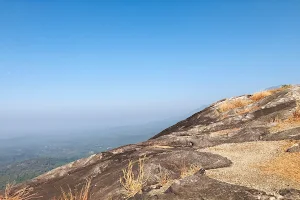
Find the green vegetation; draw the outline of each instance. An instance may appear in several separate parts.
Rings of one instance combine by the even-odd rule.
[[[5,185],[10,182],[14,182],[17,183],[25,181],[29,179],[31,179],[48,171],[62,165],[71,161],[71,160],[66,159],[44,158],[35,158],[37,159],[32,159],[19,162],[12,164],[7,165],[0,168],[0,190],[4,189]]]
[[[286,89],[293,87],[292,86],[291,84],[290,84],[285,84],[280,87]]]

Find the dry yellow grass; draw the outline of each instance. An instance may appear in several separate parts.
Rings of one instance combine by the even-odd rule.
[[[252,101],[258,101],[264,98],[273,94],[274,92],[271,91],[273,90],[267,90],[269,91],[264,91],[258,92],[252,95],[250,98]]]
[[[283,91],[292,87],[292,85],[283,85],[279,88],[277,88],[269,90],[267,90],[273,94],[277,93],[278,92]]]
[[[232,109],[243,107],[252,103],[252,101],[247,99],[238,99],[234,100],[227,100],[220,104],[219,109],[220,112],[224,112],[228,111]]]
[[[194,164],[193,164],[189,166],[189,167],[184,164],[181,168],[180,171],[180,177],[182,178],[186,178],[184,177],[190,176],[194,174],[200,170],[201,168],[202,167]]]
[[[267,163],[260,166],[259,167],[260,170],[266,173],[277,175],[296,182],[300,183],[300,153],[291,153],[285,152],[287,145],[284,145],[282,148],[283,152],[278,156]]]
[[[27,187],[21,189],[15,190],[13,190],[14,185],[12,184],[7,184],[4,192],[4,196],[0,196],[0,200],[28,200],[40,198],[35,195],[36,194],[31,194],[31,190]]]
[[[276,93],[292,87],[291,85],[283,85],[279,88],[271,89],[272,90],[267,90],[259,92],[253,94],[250,98],[252,101],[258,101],[266,97]]]
[[[269,90],[271,93],[275,94],[276,93],[284,90],[290,88],[288,85],[288,87],[282,86],[279,88],[277,88]]]
[[[250,104],[254,102],[256,102],[264,98],[273,94],[287,89],[293,86],[289,85],[283,85],[282,87],[274,89],[263,91],[255,93],[248,99],[243,99],[227,100],[220,104],[218,110],[218,111],[222,113],[228,111],[232,109],[239,108],[243,107]]]
[[[269,90],[258,92],[253,94],[250,98],[252,101],[258,101],[266,97],[276,93],[282,91],[286,89],[288,89],[292,87],[291,85],[283,85],[279,88],[277,88]]]
[[[129,163],[126,169],[123,169],[123,177],[120,178],[120,183],[123,187],[125,189],[124,194],[128,199],[134,196],[138,193],[142,193],[142,189],[145,183],[144,164],[145,156],[144,158],[140,158],[138,162],[138,173],[135,177],[135,175],[133,171],[133,166],[134,164],[131,160]]]
[[[85,184],[80,191],[74,192],[69,188],[69,190],[67,191],[62,190],[62,194],[61,197],[53,199],[54,200],[88,200],[90,196],[91,179],[87,179]]]

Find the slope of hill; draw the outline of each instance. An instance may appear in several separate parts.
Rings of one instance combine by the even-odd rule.
[[[186,119],[168,128],[144,142],[124,146],[79,160],[55,169],[19,186],[21,188],[26,186],[32,188],[31,192],[46,200],[59,196],[61,192],[61,188],[65,190],[69,187],[74,190],[80,190],[87,179],[91,179],[90,196],[91,200],[108,199],[185,199],[215,200],[242,199],[300,199],[300,164],[299,160],[300,120],[300,86],[286,86],[280,88],[258,93],[253,95],[245,95],[219,101]]]

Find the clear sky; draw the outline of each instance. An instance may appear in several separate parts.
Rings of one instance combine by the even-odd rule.
[[[142,0],[97,1],[85,0],[68,1],[64,0],[0,0],[0,129],[1,133],[17,130],[21,132],[35,127],[39,129],[80,128],[129,124],[165,119],[184,114],[221,98],[257,91],[272,86],[288,83],[300,83],[300,0],[253,0],[249,1],[233,0],[180,0]]]

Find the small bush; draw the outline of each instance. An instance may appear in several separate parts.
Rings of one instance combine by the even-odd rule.
[[[264,98],[273,94],[272,91],[260,91],[262,92],[258,92],[252,95],[250,98],[252,101],[258,101]]]
[[[133,171],[133,166],[134,164],[131,160],[129,163],[126,169],[123,169],[123,177],[120,178],[120,183],[126,191],[124,193],[128,199],[134,196],[138,193],[142,193],[142,189],[145,183],[144,164],[145,156],[144,158],[140,158],[138,162],[138,173],[136,177]]]
[[[281,86],[281,88],[286,89],[291,88],[293,86],[290,84],[285,84]]]

